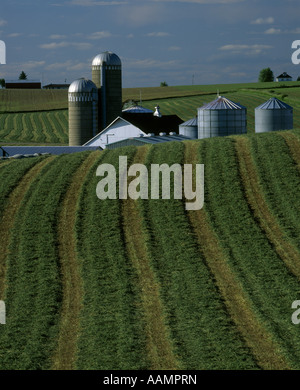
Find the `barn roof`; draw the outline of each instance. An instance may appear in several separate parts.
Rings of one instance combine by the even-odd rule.
[[[191,138],[178,134],[172,134],[172,133],[168,135],[167,134],[163,135],[153,135],[149,134],[145,136],[135,137],[133,137],[118,141],[108,144],[107,147],[109,149],[114,149],[118,147],[133,145],[157,144],[159,143],[175,141],[180,141],[191,140]]]
[[[1,146],[0,151],[0,155],[4,156],[6,155],[9,157],[16,155],[25,155],[44,154],[42,153],[56,155],[87,151],[101,150],[101,148],[99,147],[69,146]]]
[[[150,113],[134,113],[122,112],[122,118],[126,120],[133,125],[137,127],[141,130],[146,133],[153,133],[157,135],[161,132],[178,132],[178,126],[183,123],[183,120],[176,115],[162,115],[161,117],[157,117]]]

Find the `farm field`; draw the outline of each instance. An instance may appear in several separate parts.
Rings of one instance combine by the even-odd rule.
[[[7,311],[6,325],[0,325],[0,369],[63,370],[189,369],[204,370],[300,370],[300,349],[299,326],[292,323],[292,302],[300,298],[300,205],[299,201],[300,179],[300,130],[291,130],[256,135],[252,134],[111,150],[17,160],[0,161],[0,226],[2,241],[0,259],[0,300],[5,300]],[[205,185],[204,208],[194,211],[185,211],[185,199],[155,200],[112,199],[100,200],[96,195],[98,164],[112,164],[118,173],[119,156],[127,156],[128,164],[139,163],[149,168],[151,164],[205,164]],[[256,92],[247,96],[257,102]]]
[[[141,94],[143,106],[153,110],[158,103],[162,115],[176,114],[184,121],[192,118],[197,115],[197,108],[215,99],[218,93],[224,95],[228,98],[247,107],[247,130],[249,134],[254,133],[254,108],[274,96],[294,107],[294,128],[300,128],[300,88],[298,82],[292,82],[288,84],[266,83],[232,84],[215,85],[143,88],[128,88],[123,90],[123,102],[129,99],[133,99],[139,103]],[[68,124],[67,91],[49,91],[43,90],[39,91],[13,90],[0,90],[0,144],[41,144],[64,145],[68,144]]]

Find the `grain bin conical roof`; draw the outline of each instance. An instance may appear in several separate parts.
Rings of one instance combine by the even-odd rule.
[[[256,107],[256,109],[263,109],[267,110],[280,109],[292,109],[292,107],[285,103],[274,97],[272,97],[267,101],[260,105],[261,106]]]
[[[200,109],[211,110],[221,110],[232,109],[230,110],[239,109],[245,109],[245,107],[226,98],[222,96],[219,96],[218,98],[213,101],[202,106]]]

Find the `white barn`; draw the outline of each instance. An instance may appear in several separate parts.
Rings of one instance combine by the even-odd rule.
[[[150,133],[157,135],[163,132],[165,133],[178,132],[179,126],[183,121],[176,115],[166,115],[159,117],[155,116],[151,113],[127,113],[123,112],[122,117],[118,116],[112,123],[82,146],[96,146],[105,149],[106,145],[124,140],[130,138],[144,136]]]

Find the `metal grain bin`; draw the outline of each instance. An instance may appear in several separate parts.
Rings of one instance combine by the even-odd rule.
[[[243,134],[247,132],[247,108],[237,103],[235,103],[225,97],[219,96],[217,99],[199,108],[198,109],[198,138],[200,139],[218,136],[225,136],[239,134]]]
[[[69,87],[68,94],[69,118],[69,146],[80,146],[84,144],[96,135],[98,130],[98,91],[96,85],[90,80],[83,78],[81,78],[71,83]]]
[[[99,131],[103,130],[107,126],[122,113],[122,67],[120,58],[115,54],[111,52],[103,52],[95,57],[92,62],[92,79],[99,90]]]
[[[258,133],[275,131],[280,130],[293,129],[293,108],[287,104],[274,97],[259,106],[255,108],[255,132]]]
[[[195,117],[179,125],[179,134],[182,135],[183,135],[192,139],[197,139],[198,137],[198,121],[197,117]]]

